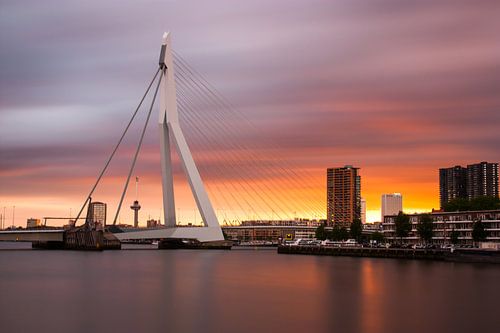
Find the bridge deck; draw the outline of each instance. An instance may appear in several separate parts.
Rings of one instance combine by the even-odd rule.
[[[0,241],[19,241],[23,242],[44,241],[58,241],[62,242],[64,239],[64,230],[60,229],[54,230],[18,230],[0,231]]]

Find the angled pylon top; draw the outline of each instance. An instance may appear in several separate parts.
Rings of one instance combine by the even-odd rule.
[[[162,42],[159,63],[159,65],[162,70],[163,79],[161,83],[160,94],[165,94],[167,98],[160,98],[160,102],[159,123],[168,122],[178,122],[178,118],[176,98],[175,75],[172,52],[171,33],[165,32],[162,37]]]
[[[160,90],[160,102],[159,117],[162,171],[163,196],[165,220],[165,226],[175,227],[175,208],[171,159],[171,140],[172,140],[180,158],[183,169],[186,175],[193,195],[205,225],[210,231],[213,237],[223,240],[222,231],[198,170],[190,151],[181,128],[178,121],[178,116],[175,79],[174,66],[171,43],[171,33],[163,33],[160,57],[160,67],[162,71],[162,78]]]

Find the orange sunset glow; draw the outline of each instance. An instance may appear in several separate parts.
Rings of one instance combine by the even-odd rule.
[[[405,7],[397,5],[375,7],[343,1],[335,2],[319,1],[312,6],[292,0],[288,7],[276,4],[231,6],[200,4],[199,10],[207,15],[184,20],[190,5],[178,4],[174,15],[168,3],[162,4],[165,16],[136,29],[128,28],[127,19],[136,11],[126,7],[115,23],[96,16],[94,21],[67,21],[64,31],[47,24],[47,15],[34,16],[29,25],[11,35],[2,35],[2,49],[11,51],[1,54],[0,143],[0,210],[9,225],[24,225],[27,218],[52,216],[75,217],[132,113],[157,62],[159,38],[165,29],[173,32],[174,50],[208,80],[232,107],[220,110],[193,97],[193,109],[179,106],[180,121],[220,222],[235,223],[250,219],[326,218],[326,168],[352,165],[360,168],[362,197],[366,199],[368,222],[380,221],[380,198],[383,193],[402,192],[404,211],[419,212],[439,208],[438,168],[500,160],[500,95],[498,2],[462,3],[446,6],[447,1]],[[163,220],[158,128],[156,104],[133,177],[139,177],[137,197],[141,204],[140,221],[143,226],[148,218]],[[108,203],[108,220],[113,218],[145,115],[142,111],[92,199]],[[202,223],[178,160],[174,158],[178,223]],[[129,185],[119,221],[130,224],[133,214],[129,207],[136,197],[134,180]],[[16,64],[32,62],[22,57],[37,55],[36,66],[28,68]],[[32,11],[42,10],[43,4],[33,4]]]

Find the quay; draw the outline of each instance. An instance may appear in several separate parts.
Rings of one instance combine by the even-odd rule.
[[[354,247],[336,247],[284,245],[279,245],[277,251],[280,254],[320,255],[327,256],[339,256],[360,257],[383,258],[405,259],[428,260],[432,260],[453,262],[474,263],[479,263],[500,264],[500,251],[479,249],[456,249],[452,252],[445,249],[415,249],[393,248],[376,248]]]
[[[90,251],[115,250],[121,249],[121,243],[111,232],[100,230],[89,230],[83,226],[66,230],[62,229],[38,230],[22,230],[0,231],[0,241],[31,242],[32,248],[39,249],[85,250]]]

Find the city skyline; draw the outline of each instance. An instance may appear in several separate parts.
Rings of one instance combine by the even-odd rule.
[[[471,3],[446,1],[400,6],[391,1],[377,1],[377,5],[355,5],[346,1],[303,3],[294,1],[237,5],[225,1],[198,5],[204,17],[191,13],[191,4],[170,3],[139,7],[130,1],[118,6],[93,2],[79,6],[56,1],[26,5],[8,1],[3,4],[1,28],[10,34],[2,34],[0,120],[2,124],[0,135],[0,207],[7,207],[6,225],[10,223],[12,205],[16,207],[16,225],[23,225],[28,217],[76,214],[109,151],[130,114],[156,61],[158,37],[165,30],[174,31],[176,50],[199,70],[261,130],[258,138],[244,126],[234,125],[242,132],[238,140],[268,156],[272,153],[263,149],[271,142],[276,142],[285,158],[301,173],[311,175],[313,190],[324,199],[324,169],[351,163],[361,168],[363,196],[367,201],[368,222],[379,220],[381,193],[401,192],[405,198],[405,210],[409,212],[426,211],[439,207],[438,168],[449,165],[465,165],[482,161],[497,162],[500,139],[495,131],[500,121],[499,70],[496,65],[500,52],[495,33],[500,27],[495,17],[499,5],[493,1],[482,1],[480,6]],[[157,134],[154,129],[148,133],[137,172],[141,179],[140,194],[142,225],[148,216],[161,217],[161,193]],[[130,155],[123,155],[95,200],[109,203],[109,210],[113,211]],[[145,16],[160,7],[165,15],[145,23],[130,20],[137,11]],[[192,202],[185,184],[178,193],[181,209],[188,215]],[[200,160],[200,170],[209,170],[214,161]],[[357,24],[370,19],[370,32]],[[133,191],[128,191],[127,206],[133,202]],[[131,220],[132,212],[127,209],[121,215]],[[208,171],[207,183],[218,183]],[[195,159],[201,147],[192,144]],[[35,61],[37,66],[18,66]],[[279,19],[273,14],[278,11],[283,12]],[[284,189],[297,192],[301,188]]]

